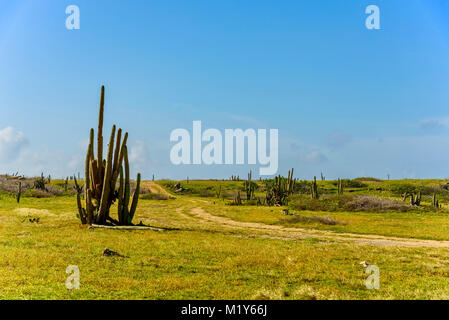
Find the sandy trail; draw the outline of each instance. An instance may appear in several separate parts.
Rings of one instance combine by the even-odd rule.
[[[233,220],[225,217],[217,216],[207,213],[202,207],[195,207],[190,212],[194,216],[207,221],[240,229],[262,231],[266,237],[292,239],[309,238],[313,238],[326,241],[343,242],[350,242],[354,243],[381,246],[390,246],[411,247],[422,248],[420,247],[439,248],[445,248],[449,247],[449,241],[426,240],[409,238],[392,237],[376,235],[345,233],[338,233],[330,231],[316,230],[297,228],[292,228],[253,222],[242,222]]]
[[[158,193],[163,194],[167,196],[171,197],[173,196],[162,187],[158,184],[152,181],[144,181],[142,182],[142,186],[143,188],[147,188],[153,193]]]

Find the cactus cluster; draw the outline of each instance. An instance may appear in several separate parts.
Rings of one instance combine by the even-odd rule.
[[[293,177],[293,173],[294,169],[292,168],[288,173],[288,177],[286,178],[279,175],[272,181],[266,181],[266,203],[271,206],[280,206],[288,204],[288,196],[294,193],[294,188],[296,181]]]
[[[137,206],[140,189],[140,174],[137,174],[136,187],[133,197],[130,194],[130,180],[127,144],[128,133],[125,133],[122,142],[122,129],[118,129],[116,135],[116,126],[113,125],[109,141],[106,159],[103,159],[103,127],[104,105],[104,97],[105,89],[102,85],[99,113],[97,139],[97,159],[94,155],[94,129],[90,129],[90,135],[88,148],[85,163],[85,184],[84,188],[85,196],[85,208],[82,207],[80,197],[81,192],[77,192],[77,196],[79,215],[80,219],[83,224],[98,224],[102,225],[109,223],[120,225],[131,225]],[[110,208],[118,200],[118,220],[113,219],[110,215]],[[119,180],[119,186],[117,190],[117,180]]]
[[[413,206],[420,206],[421,200],[421,191],[419,191],[419,192],[415,194],[416,193],[411,193],[409,192],[404,194],[403,200],[405,201],[409,196],[410,198],[410,205]]]
[[[36,179],[33,184],[33,187],[40,190],[47,191],[46,186],[46,182],[48,181],[44,178],[44,174],[42,173],[40,178]]]

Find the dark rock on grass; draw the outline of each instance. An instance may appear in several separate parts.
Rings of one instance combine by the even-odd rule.
[[[117,252],[111,250],[107,248],[103,251],[103,256],[112,257],[114,256],[119,257],[125,258],[126,257],[122,255]]]

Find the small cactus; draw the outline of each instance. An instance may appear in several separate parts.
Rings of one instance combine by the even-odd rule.
[[[338,192],[337,190],[338,195],[343,195],[344,191],[344,189],[343,180],[339,178],[337,182],[338,190]]]
[[[216,191],[216,197],[219,199],[221,195],[222,190],[222,186],[220,185],[218,189]]]
[[[21,203],[20,202],[22,191],[22,184],[19,180],[18,186],[17,197],[16,196],[17,203]]]
[[[237,194],[234,198],[234,202],[233,204],[238,206],[241,205],[242,205],[242,203],[240,191],[239,190]]]
[[[314,181],[312,182],[311,191],[311,195],[312,199],[318,199],[319,197],[318,191],[318,187],[316,181],[316,176],[314,176]]]
[[[435,192],[433,195],[432,201],[432,205],[437,209],[441,208],[440,207],[439,200],[437,197],[436,193]]]

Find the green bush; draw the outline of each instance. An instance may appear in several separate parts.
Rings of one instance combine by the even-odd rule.
[[[408,183],[390,183],[389,186],[390,191],[394,194],[398,196],[401,196],[406,193],[416,193],[419,191],[419,187],[415,185]]]
[[[354,179],[355,180],[347,179],[343,179],[341,180],[344,188],[364,188],[368,187],[368,185],[358,180]],[[338,181],[334,181],[333,180],[332,185],[337,186],[338,186]]]

